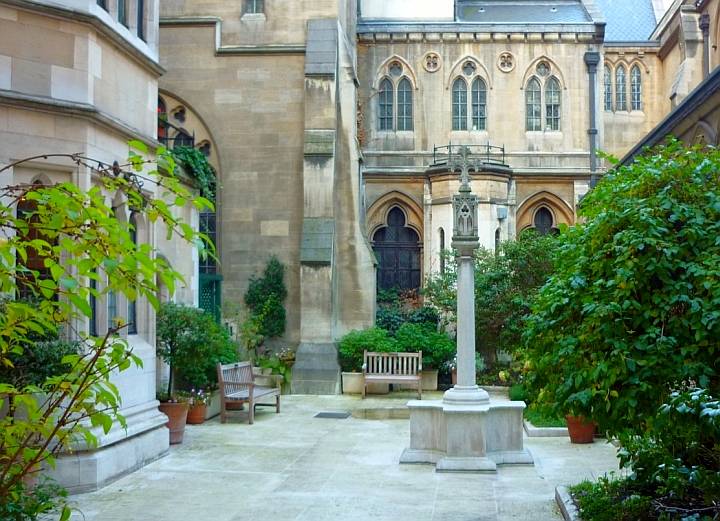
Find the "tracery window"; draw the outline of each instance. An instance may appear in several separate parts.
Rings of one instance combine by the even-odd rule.
[[[543,121],[545,125],[544,130],[551,131],[559,131],[561,127],[561,107],[562,91],[559,80],[554,76],[548,76],[550,72],[548,63],[542,62],[544,64],[543,73],[548,77],[544,80],[532,75],[526,86],[526,131],[543,131]]]
[[[616,100],[615,107],[616,111],[622,111],[627,110],[627,98],[626,75],[626,70],[623,65],[619,65],[616,70],[615,75]]]
[[[397,130],[402,131],[413,131],[413,109],[412,88],[408,79],[403,78],[398,85],[398,97]]]
[[[612,72],[609,66],[605,64],[604,69],[604,110],[610,112],[613,110],[613,100],[612,77]]]
[[[453,104],[453,121],[452,130],[467,130],[467,85],[464,79],[458,77],[453,84],[452,90]]]
[[[408,290],[420,288],[421,275],[420,262],[420,240],[416,231],[406,225],[406,218],[404,213],[399,207],[393,207],[388,213],[386,225],[375,232],[373,238],[373,247],[379,262],[377,273],[377,289],[395,289]]]
[[[547,235],[553,231],[554,218],[552,212],[548,208],[544,207],[540,207],[536,212],[533,220],[533,224],[535,229],[541,235]]]
[[[631,70],[631,110],[638,111],[642,110],[642,78],[640,69],[636,64]]]
[[[556,78],[551,77],[546,85],[545,95],[546,117],[546,128],[553,131],[560,131],[560,108],[561,92],[559,83]]]
[[[526,90],[526,130],[531,131],[538,131],[542,130],[542,117],[541,88],[539,79],[532,77],[528,83]]]
[[[487,88],[485,82],[479,77],[473,81],[472,88],[472,130],[486,130],[487,108]]]
[[[378,127],[380,131],[410,131],[414,130],[413,117],[413,87],[411,82],[405,74],[404,66],[399,61],[395,60],[387,68],[388,75],[380,82],[378,97]]]
[[[475,62],[468,60],[462,66],[461,71],[464,76],[458,76],[452,84],[452,130],[459,131],[471,130],[476,131],[483,131],[487,129],[487,83],[478,73],[478,67]]]

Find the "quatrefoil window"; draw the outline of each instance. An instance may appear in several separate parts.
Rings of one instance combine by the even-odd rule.
[[[476,71],[476,65],[472,61],[468,61],[466,62],[465,62],[462,69],[464,74],[469,77],[473,75]]]
[[[423,64],[426,71],[431,72],[437,72],[440,68],[440,57],[437,53],[431,52],[425,55]]]
[[[548,63],[544,61],[542,61],[537,65],[536,70],[538,75],[542,77],[547,77],[550,73],[550,67]]]
[[[503,72],[509,72],[513,70],[515,66],[515,60],[513,55],[509,52],[502,52],[498,60],[498,68]]]
[[[402,64],[398,61],[394,61],[389,65],[388,70],[391,76],[395,77],[399,77],[403,74],[403,69]]]

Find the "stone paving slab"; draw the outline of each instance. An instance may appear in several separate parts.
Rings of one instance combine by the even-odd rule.
[[[554,500],[555,486],[593,478],[618,468],[614,447],[601,441],[590,445],[573,445],[563,438],[526,438],[525,442],[535,458],[536,466],[501,467],[496,474],[438,474],[431,465],[399,465],[400,454],[410,441],[408,420],[325,419],[313,417],[317,412],[362,409],[374,404],[389,406],[412,398],[413,394],[363,399],[341,396],[283,396],[282,412],[277,416],[271,408],[258,408],[254,426],[247,425],[244,411],[233,413],[225,426],[216,419],[199,426],[188,426],[185,443],[172,447],[169,455],[97,492],[72,497],[80,512],[73,515],[74,521],[204,521],[364,520],[423,521],[550,521],[562,519]]]

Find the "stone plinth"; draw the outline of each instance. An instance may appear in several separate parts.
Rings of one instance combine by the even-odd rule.
[[[487,402],[475,405],[455,405],[440,401],[423,401],[415,400],[409,402],[411,432],[410,447],[403,452],[400,463],[409,463],[435,464],[438,472],[467,471],[496,471],[498,465],[511,464],[533,464],[533,458],[523,446],[523,418],[524,402],[504,402],[497,404]]]
[[[296,359],[293,369],[291,386],[293,394],[305,394],[328,395],[340,393],[340,367],[338,361],[337,346],[333,343],[313,343],[305,342],[300,344],[296,354]]]

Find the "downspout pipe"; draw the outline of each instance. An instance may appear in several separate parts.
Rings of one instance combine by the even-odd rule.
[[[710,16],[707,12],[701,15],[699,22],[699,27],[703,36],[703,79],[708,77],[710,70],[710,41],[709,43]]]
[[[597,126],[597,109],[596,105],[597,93],[597,70],[600,59],[600,53],[595,51],[585,52],[584,61],[587,67],[589,80],[589,127],[588,131],[590,148],[590,170],[591,174],[590,185],[591,190],[597,183],[597,137],[598,133]]]

